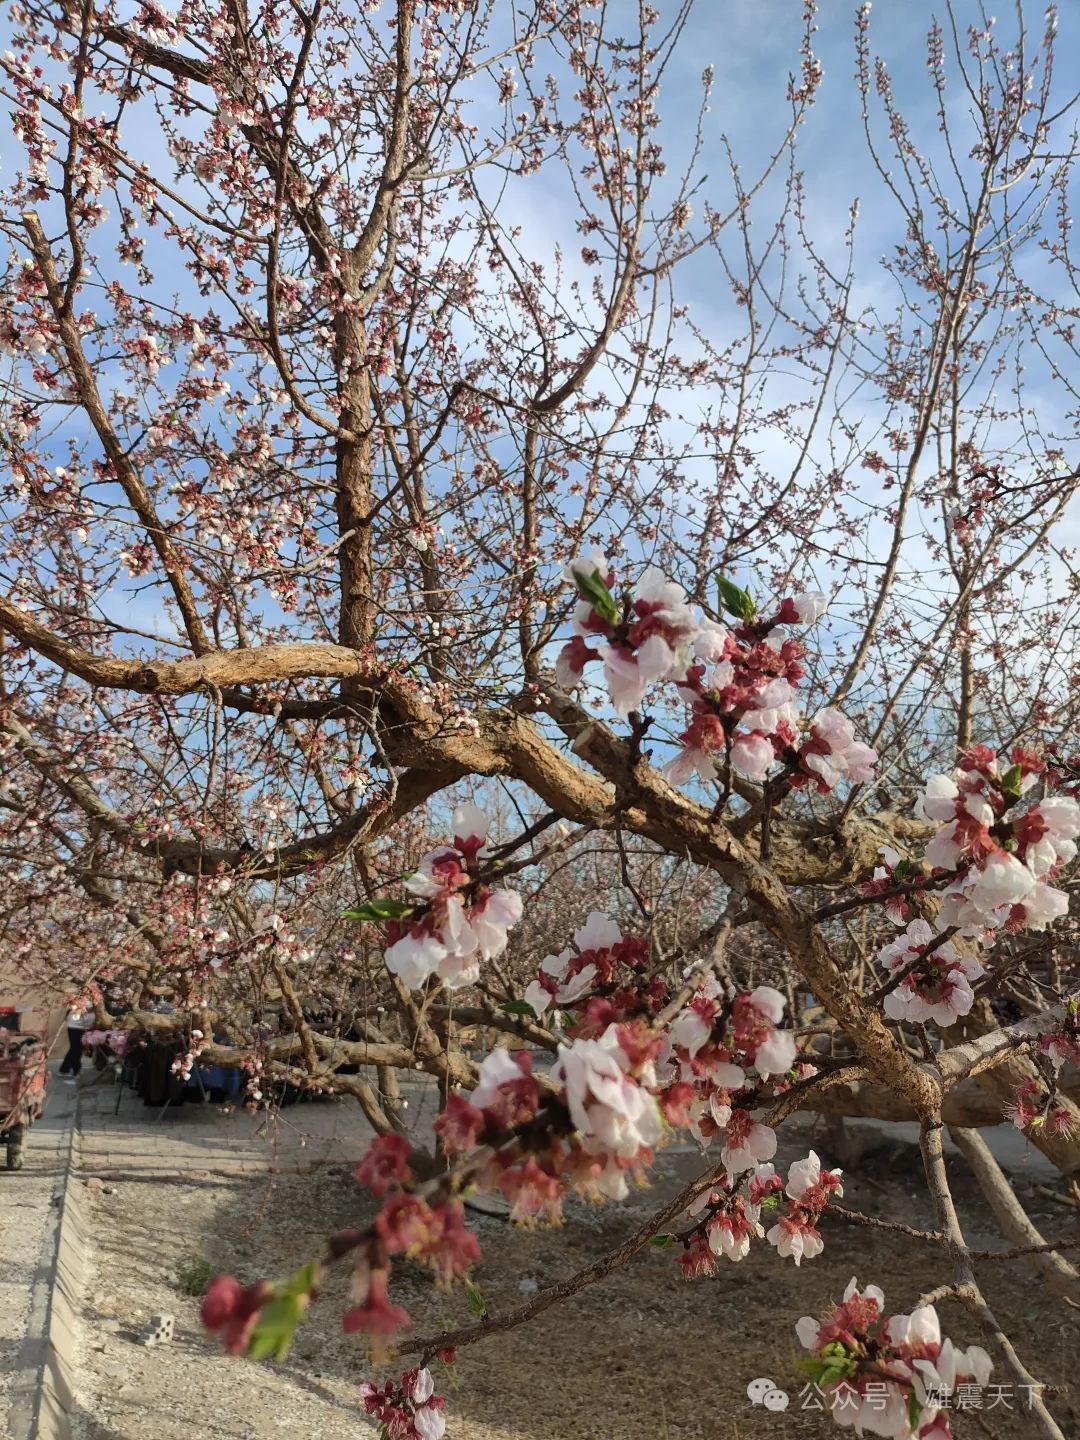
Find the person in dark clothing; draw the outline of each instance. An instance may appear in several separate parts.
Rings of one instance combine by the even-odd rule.
[[[73,1011],[68,1013],[67,1021],[68,1051],[60,1067],[60,1075],[77,1077],[81,1069],[85,1031],[89,1026],[93,1018],[93,1012]]]

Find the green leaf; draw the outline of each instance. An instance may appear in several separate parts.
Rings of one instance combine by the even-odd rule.
[[[1013,764],[1001,779],[1001,787],[1005,793],[1017,797],[1021,795],[1022,769],[1021,764]]]
[[[677,1243],[675,1235],[668,1233],[660,1233],[651,1237],[648,1243],[651,1247],[663,1250],[671,1249]]]
[[[406,902],[384,897],[365,902],[343,913],[342,918],[361,921],[380,921],[401,919],[413,914],[417,907],[414,902]]]
[[[275,1287],[274,1298],[263,1308],[248,1346],[247,1356],[256,1361],[272,1356],[280,1362],[286,1358],[291,1348],[297,1327],[304,1317],[320,1273],[319,1261],[312,1261]]]
[[[487,1311],[487,1303],[480,1289],[466,1278],[465,1285],[468,1306],[470,1313],[479,1318],[485,1318]]]
[[[834,1385],[854,1375],[856,1368],[855,1358],[850,1355],[842,1343],[837,1341],[828,1345],[816,1356],[799,1361],[799,1367],[810,1376],[814,1384],[823,1389],[830,1385]]]
[[[912,862],[906,858],[899,860],[893,870],[892,878],[896,881],[901,883],[907,879],[912,874]]]
[[[521,1000],[500,1001],[499,1009],[509,1014],[522,1015],[531,1017],[536,1014],[532,1007],[528,1002]]]
[[[259,1361],[271,1356],[280,1362],[287,1357],[293,1341],[296,1329],[302,1317],[303,1308],[297,1296],[284,1296],[271,1302],[265,1307],[249,1342],[248,1355],[252,1360]]]
[[[734,617],[746,621],[753,619],[756,613],[756,606],[748,591],[741,588],[722,575],[717,575],[716,580],[721,607]]]
[[[616,625],[620,619],[619,608],[606,583],[595,569],[584,574],[574,571],[574,577],[579,594],[590,603],[598,615],[609,624]]]
[[[908,1398],[908,1412],[910,1427],[913,1434],[917,1432],[922,1411],[922,1407],[913,1389]]]

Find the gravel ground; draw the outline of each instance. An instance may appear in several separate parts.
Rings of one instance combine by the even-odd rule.
[[[945,1277],[938,1258],[904,1238],[833,1223],[826,1226],[826,1255],[798,1269],[762,1245],[714,1279],[684,1284],[669,1254],[648,1250],[627,1267],[524,1327],[465,1350],[452,1370],[437,1366],[437,1385],[448,1395],[448,1435],[459,1440],[809,1440],[839,1433],[829,1419],[804,1408],[792,1322],[837,1300],[850,1274],[881,1284],[895,1309],[907,1309]],[[76,1440],[238,1440],[282,1436],[295,1440],[328,1440],[373,1434],[356,1402],[356,1385],[373,1372],[361,1348],[339,1330],[348,1277],[332,1277],[284,1365],[254,1365],[224,1356],[198,1326],[198,1300],[177,1288],[177,1268],[195,1258],[248,1279],[286,1274],[317,1253],[321,1235],[370,1214],[347,1168],[327,1166],[310,1174],[162,1183],[123,1180],[86,1196],[94,1243],[81,1349]],[[475,1277],[494,1315],[519,1304],[526,1293],[563,1278],[616,1243],[700,1166],[694,1155],[667,1152],[656,1185],[615,1207],[571,1206],[563,1229],[514,1229],[498,1219],[472,1215],[485,1255]],[[1014,1263],[984,1267],[990,1299],[1021,1354],[1050,1383],[1064,1384],[1080,1352],[1080,1327],[1067,1311],[1047,1310],[1036,1279]],[[910,1196],[919,1187],[917,1154],[906,1144],[874,1142],[846,1178],[846,1205],[926,1226],[925,1202]],[[435,1293],[425,1271],[405,1268],[395,1283],[395,1298],[409,1308],[422,1334],[469,1322],[463,1295]],[[986,1413],[955,1418],[957,1439],[985,1434],[1005,1440],[1031,1433],[1018,1396]],[[771,1414],[746,1399],[747,1382],[766,1374],[792,1395],[787,1414]],[[177,1338],[168,1349],[147,1350],[138,1345],[138,1327],[160,1310],[176,1315]],[[954,1167],[963,1213],[975,1216],[970,1243],[994,1246],[961,1168]],[[1051,1235],[1064,1233],[1069,1212],[1035,1200],[1032,1213]],[[960,1343],[977,1339],[962,1311],[942,1306],[947,1331]],[[1080,1434],[1080,1407],[1068,1397],[1054,1402],[1068,1434]],[[807,1149],[789,1130],[781,1159]]]
[[[122,1181],[86,1194],[84,1206],[95,1239],[77,1359],[75,1440],[189,1440],[194,1431],[204,1440],[258,1440],[275,1435],[297,1440],[331,1440],[374,1433],[357,1411],[355,1385],[297,1357],[284,1366],[256,1366],[226,1355],[199,1325],[198,1300],[178,1278],[185,1265],[203,1259],[252,1274],[261,1269],[258,1214],[262,1206],[277,1214],[276,1194],[265,1181],[247,1178],[199,1183]],[[166,1312],[176,1316],[175,1340],[166,1348],[146,1348],[140,1339],[150,1316]],[[305,1188],[297,1176],[277,1183]]]

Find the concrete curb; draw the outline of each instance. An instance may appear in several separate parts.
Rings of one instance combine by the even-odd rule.
[[[86,1257],[89,1244],[89,1230],[84,1212],[80,1184],[75,1178],[79,1133],[79,1116],[77,1107],[71,1138],[67,1175],[61,1200],[56,1253],[45,1334],[47,1343],[36,1425],[31,1431],[30,1440],[71,1440],[70,1416],[73,1406],[78,1325],[86,1279]]]
[[[31,1334],[36,1373],[32,1399],[13,1415],[17,1440],[71,1440],[70,1416],[73,1404],[77,1326],[86,1272],[85,1259],[89,1235],[75,1173],[79,1132],[78,1096],[64,1154],[64,1181],[59,1188],[53,1259],[32,1301]]]

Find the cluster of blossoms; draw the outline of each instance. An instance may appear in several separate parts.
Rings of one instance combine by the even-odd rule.
[[[605,557],[595,549],[591,557],[574,559],[566,573],[581,594],[573,616],[574,637],[561,651],[556,664],[557,681],[568,689],[578,684],[587,663],[602,659],[608,692],[615,710],[624,717],[639,708],[647,691],[655,684],[683,679],[692,647],[707,647],[710,629],[697,619],[681,586],[669,581],[657,567],[647,567],[632,594],[620,605],[608,586],[611,575]]]
[[[824,1169],[816,1152],[811,1151],[807,1157],[791,1164],[785,1189],[786,1201],[785,1213],[779,1215],[766,1237],[782,1257],[791,1256],[798,1266],[804,1258],[813,1258],[823,1251],[823,1242],[816,1224],[831,1200],[843,1198],[842,1171]],[[759,1186],[773,1183],[778,1188],[778,1177],[765,1175],[759,1171],[756,1177]]]
[[[574,932],[571,946],[543,961],[536,979],[527,986],[524,998],[538,1018],[542,1017],[551,1005],[565,1009],[576,1006],[586,996],[583,1018],[593,1028],[602,1028],[616,1019],[624,1018],[640,1010],[641,986],[634,983],[648,964],[648,946],[637,937],[624,937],[616,924],[599,912],[591,912],[584,926]],[[668,995],[668,986],[660,977],[654,977],[649,984],[646,998],[650,1007],[658,1010]]]
[[[1018,1130],[1029,1133],[1038,1129],[1050,1134],[1071,1135],[1075,1127],[1074,1113],[1068,1105],[1060,1103],[1055,1097],[1054,1089],[1045,1087],[1033,1076],[1025,1080],[1018,1088],[1012,1102],[1006,1107],[1005,1116]]]
[[[764,781],[779,761],[789,785],[815,785],[824,793],[845,779],[858,783],[874,779],[875,752],[857,740],[851,723],[836,710],[821,710],[801,740],[802,719],[795,701],[795,687],[804,675],[802,646],[789,635],[787,627],[812,625],[826,610],[825,597],[815,592],[784,600],[772,618],[758,618],[748,595],[725,582],[722,592],[737,622],[732,629],[694,613],[682,588],[651,566],[621,602],[613,595],[608,564],[600,553],[573,561],[567,573],[581,596],[573,616],[574,636],[557,657],[557,678],[567,689],[578,684],[589,661],[602,660],[611,705],[623,716],[638,709],[651,685],[672,682],[690,708],[691,722],[681,737],[681,749],[665,772],[674,785],[696,776],[708,781],[715,777],[717,760],[749,780]]]
[[[481,874],[489,826],[488,818],[475,805],[465,804],[456,809],[453,816],[453,845],[430,852],[421,861],[417,871],[405,881],[405,887],[416,899],[414,903],[379,901],[350,913],[358,918],[385,919],[389,944],[384,956],[388,970],[414,989],[436,974],[452,990],[477,982],[482,961],[500,955],[506,947],[508,930],[522,918],[522,902],[516,891],[485,886]]]
[[[1080,995],[1073,995],[1066,1000],[1064,1017],[1060,1028],[1039,1037],[1040,1049],[1046,1057],[1056,1075],[1067,1062],[1080,1067]]]
[[[666,1124],[689,1130],[704,1148],[720,1135],[724,1166],[736,1175],[771,1159],[776,1149],[775,1133],[751,1115],[762,1088],[775,1077],[785,1081],[796,1069],[796,1048],[793,1033],[779,1028],[786,1002],[780,992],[766,985],[728,998],[714,979],[706,982],[668,1025],[656,1023],[669,991],[660,977],[648,976],[648,949],[642,940],[624,936],[613,921],[595,911],[573,936],[573,946],[547,958],[524,996],[538,1017],[555,1004],[573,1044],[561,1047],[551,1079],[564,1082],[568,1100],[572,1083],[592,1070],[587,1085],[604,1094],[608,1085],[623,1096],[624,1121],[642,1130],[635,1138],[645,1153],[655,1143],[653,1107],[629,1099],[633,1088],[652,1095]],[[613,1163],[591,1182],[603,1193],[624,1193],[625,1182],[620,1170],[636,1163],[633,1154],[608,1143],[609,1138],[572,1109],[573,1122],[593,1155],[608,1146]],[[493,1082],[518,1080],[513,1061],[497,1052],[484,1065]],[[487,1104],[489,1084],[481,1086]]]
[[[782,1183],[766,1163],[776,1151],[775,1133],[752,1117],[753,1108],[785,1088],[797,1070],[794,1035],[779,1028],[786,1002],[773,988],[723,996],[713,985],[699,991],[669,1025],[658,1011],[666,992],[655,992],[645,941],[626,936],[607,918],[594,912],[574,936],[575,946],[547,968],[535,999],[538,1009],[555,999],[569,1025],[548,1075],[533,1074],[531,1053],[496,1049],[484,1059],[471,1094],[450,1094],[435,1126],[451,1167],[444,1176],[420,1183],[412,1169],[410,1143],[394,1132],[374,1140],[356,1176],[383,1203],[370,1228],[340,1232],[330,1240],[330,1259],[350,1257],[353,1267],[351,1304],[342,1320],[347,1333],[363,1333],[379,1350],[410,1325],[409,1313],[390,1299],[392,1268],[397,1259],[427,1264],[443,1286],[465,1276],[480,1257],[477,1238],[465,1228],[461,1195],[468,1186],[506,1197],[516,1221],[557,1220],[571,1190],[591,1198],[624,1199],[632,1176],[640,1179],[670,1128],[689,1128],[705,1146],[719,1135],[732,1192],[749,1176],[746,1197],[716,1199],[704,1243],[718,1245],[727,1227],[729,1253],[758,1229],[761,1207],[780,1210]],[[840,1181],[812,1156],[790,1168],[786,1209],[768,1235],[780,1253],[800,1260],[822,1248],[815,1222]],[[262,1347],[268,1322],[259,1313],[277,1291],[253,1286],[244,1290],[226,1276],[203,1317],[238,1350]],[[434,1413],[418,1426],[416,1411],[402,1407],[399,1393],[370,1391],[381,1409],[398,1410],[419,1435],[435,1433],[441,1417]],[[456,856],[475,856],[484,836],[456,826]],[[294,1294],[306,1305],[318,1283],[316,1275]]]
[[[427,1367],[405,1372],[397,1383],[388,1382],[380,1388],[369,1382],[360,1385],[360,1394],[366,1412],[379,1422],[384,1440],[439,1440],[447,1428],[443,1412],[445,1398],[434,1394],[434,1381]]]
[[[1019,747],[1012,752],[1012,765],[1001,774],[994,752],[981,744],[962,754],[954,775],[937,775],[929,781],[920,805],[925,816],[942,824],[927,847],[926,857],[935,871],[957,872],[945,890],[940,918],[941,927],[957,927],[962,934],[978,936],[997,928],[1041,930],[1067,912],[1067,895],[1049,884],[1061,866],[1075,858],[1080,827],[1080,803],[1068,796],[1048,796],[1023,809],[1021,801],[1045,772],[1045,762]]]
[[[187,1050],[173,1059],[170,1072],[185,1080],[189,1080],[201,1053],[206,1047],[207,1042],[201,1029],[196,1028],[191,1030],[191,1042]]]
[[[559,1219],[569,1187],[595,1198],[623,1199],[628,1193],[627,1173],[641,1173],[665,1132],[660,1107],[649,1086],[655,1079],[654,1058],[660,1042],[638,1025],[610,1025],[597,1039],[579,1038],[561,1047],[544,1089],[533,1072],[528,1051],[514,1057],[498,1048],[482,1063],[478,1085],[468,1098],[453,1095],[437,1125],[446,1151],[458,1156],[479,1148],[485,1159],[472,1177],[481,1189],[500,1192],[511,1203],[514,1219]]]
[[[941,1026],[948,1026],[971,1011],[974,1000],[971,984],[984,974],[982,965],[975,958],[962,956],[949,941],[943,941],[925,920],[917,919],[909,923],[903,935],[880,951],[877,959],[893,977],[904,977],[884,998],[884,1012],[891,1019],[916,1023],[932,1021]]]
[[[618,1200],[627,1194],[627,1176],[647,1164],[667,1128],[688,1129],[704,1148],[719,1136],[723,1164],[732,1177],[725,1214],[736,1217],[745,1197],[735,1197],[743,1172],[754,1173],[764,1195],[783,1188],[762,1165],[776,1153],[776,1134],[751,1114],[767,1092],[782,1090],[799,1068],[793,1034],[779,1028],[786,1002],[771,986],[724,998],[713,983],[703,987],[669,1025],[658,1024],[651,979],[634,992],[633,980],[643,967],[643,943],[623,936],[611,920],[594,912],[575,936],[575,949],[548,960],[530,990],[530,1001],[541,1014],[553,997],[562,1010],[571,1043],[561,1045],[545,1090],[532,1072],[530,1056],[497,1050],[483,1062],[479,1085],[470,1097],[453,1096],[438,1123],[445,1149],[462,1155],[481,1146],[490,1157],[475,1182],[500,1192],[511,1202],[516,1218],[558,1218],[568,1187]],[[835,1177],[823,1179],[815,1156],[805,1178],[796,1166],[789,1180],[790,1207],[771,1242],[797,1259],[817,1253],[815,1223]],[[627,968],[629,982],[613,976],[620,962]],[[747,1236],[758,1218],[747,1214]],[[500,1144],[513,1131],[515,1143]]]
[[[884,1293],[873,1285],[860,1292],[853,1277],[845,1291],[842,1303],[823,1319],[805,1316],[795,1326],[798,1339],[812,1355],[804,1367],[829,1401],[834,1421],[843,1426],[854,1426],[857,1432],[911,1440],[950,1440],[951,1432],[947,1408],[953,1392],[962,1384],[987,1385],[992,1366],[988,1354],[979,1347],[957,1348],[949,1338],[942,1339],[938,1316],[932,1305],[921,1306],[911,1313],[884,1318]]]
[[[346,1230],[335,1239],[340,1253],[355,1252],[351,1304],[342,1321],[346,1333],[363,1332],[376,1340],[389,1339],[412,1323],[406,1311],[390,1302],[388,1289],[393,1259],[399,1257],[431,1267],[439,1283],[446,1286],[467,1273],[480,1255],[477,1239],[464,1225],[462,1202],[441,1186],[425,1197],[416,1186],[409,1162],[411,1147],[402,1136],[392,1133],[377,1138],[357,1170],[357,1180],[385,1201],[368,1235]]]
[[[786,1078],[796,1067],[796,1049],[793,1033],[778,1028],[786,1005],[782,994],[766,985],[726,1001],[713,981],[703,986],[672,1024],[661,1074],[669,1083],[665,1098],[667,1112],[682,1117],[699,1143],[706,1147],[718,1134],[722,1140],[721,1158],[728,1172],[735,1175],[772,1159],[777,1147],[773,1129],[753,1119],[751,1111],[757,1085],[774,1077]]]
[[[717,1186],[701,1194],[687,1213],[698,1221],[692,1232],[684,1237],[680,1265],[688,1279],[712,1273],[721,1257],[738,1263],[748,1255],[752,1238],[764,1236],[782,1257],[792,1257],[796,1265],[821,1253],[824,1245],[816,1225],[831,1199],[842,1197],[841,1171],[824,1170],[816,1153],[812,1150],[807,1157],[790,1164],[786,1188],[771,1164],[759,1165],[739,1186],[724,1175]],[[766,1233],[760,1218],[764,1211],[777,1211],[787,1195],[785,1210]]]
[[[1002,771],[992,750],[979,744],[964,752],[953,774],[932,776],[919,803],[922,815],[940,825],[924,851],[932,873],[911,877],[910,889],[935,888],[943,897],[936,919],[937,932],[923,919],[910,920],[903,935],[879,951],[878,960],[894,979],[884,998],[885,1014],[895,1020],[948,1026],[971,1011],[974,1000],[973,985],[985,972],[977,959],[963,954],[950,942],[951,935],[985,941],[997,930],[1044,929],[1068,910],[1068,894],[1049,883],[1076,854],[1080,827],[1080,803],[1070,796],[1046,796],[1029,804],[1025,799],[1034,786],[1051,778],[1043,759],[1020,747],[1012,750],[1010,767]],[[893,851],[883,852],[884,863],[861,889],[868,898],[889,891],[899,879],[909,880],[909,866]],[[899,926],[909,921],[910,909],[907,896],[890,896],[885,913]],[[1030,1096],[1018,1098],[1016,1116],[1026,1115]]]

